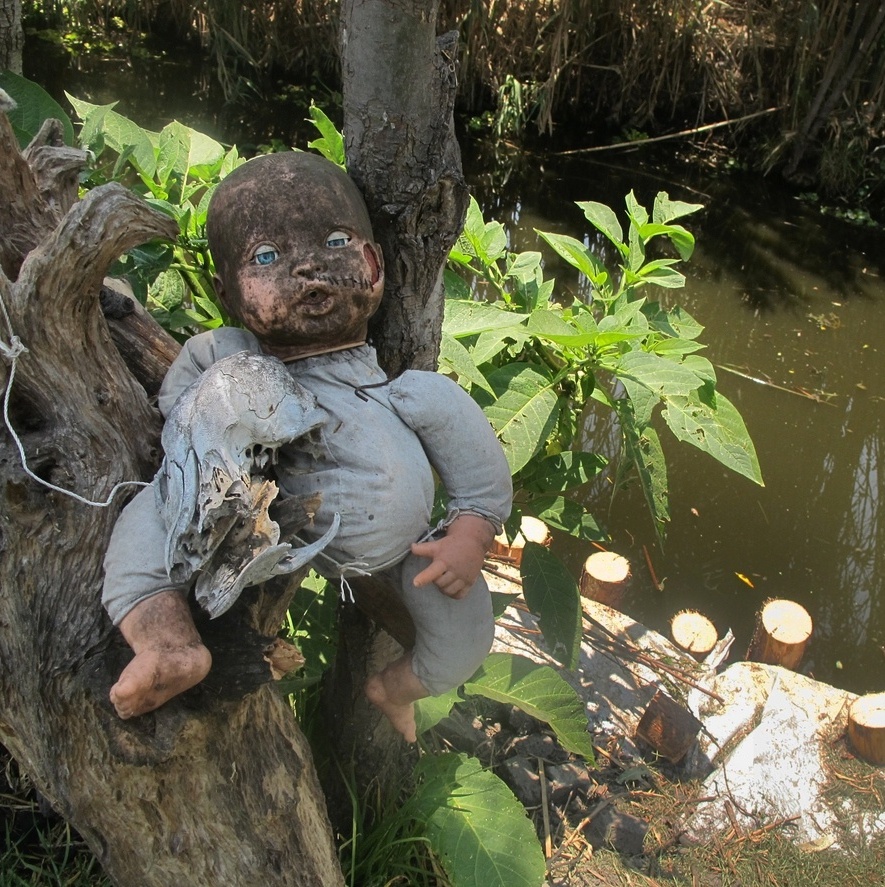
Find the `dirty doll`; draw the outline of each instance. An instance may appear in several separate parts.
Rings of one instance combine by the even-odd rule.
[[[440,374],[413,370],[388,380],[367,340],[367,323],[382,299],[385,266],[360,194],[347,174],[319,156],[293,152],[264,156],[244,163],[221,182],[210,202],[207,231],[217,270],[216,293],[228,313],[245,328],[223,327],[189,339],[167,374],[158,403],[165,417],[178,397],[215,363],[243,351],[280,359],[290,375],[314,396],[321,420],[310,447],[285,442],[278,451],[274,477],[282,497],[321,494],[312,524],[299,534],[307,544],[341,522],[332,540],[312,564],[320,574],[345,584],[348,576],[385,574],[398,591],[416,626],[416,646],[366,682],[365,693],[407,740],[415,741],[414,700],[448,691],[470,677],[489,651],[494,632],[490,596],[481,574],[483,558],[510,511],[511,478],[501,447],[481,410],[458,385]],[[164,556],[167,533],[156,481],[130,501],[116,524],[105,562],[104,605],[135,654],[109,694],[119,716],[126,719],[152,710],[205,678],[212,661],[195,628],[186,599],[191,584],[171,581]],[[447,517],[436,527],[430,526],[435,470],[448,495]]]

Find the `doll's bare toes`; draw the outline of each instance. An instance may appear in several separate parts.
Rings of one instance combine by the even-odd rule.
[[[128,719],[156,709],[172,698],[199,683],[209,672],[211,665],[211,655],[206,647],[201,644],[192,644],[180,647],[147,648],[138,653],[124,670],[110,692],[110,700],[121,718]]]
[[[365,684],[364,691],[369,701],[385,715],[392,725],[408,742],[412,743],[417,741],[414,706],[412,702],[404,703],[399,703],[391,699],[381,675],[372,675]]]

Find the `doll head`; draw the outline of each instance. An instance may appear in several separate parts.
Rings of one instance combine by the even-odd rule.
[[[261,156],[238,167],[219,184],[210,201],[206,231],[217,270],[215,281],[217,294],[228,313],[255,334],[268,352],[285,359],[366,341],[368,319],[376,311],[383,293],[384,271],[380,247],[374,241],[366,207],[353,181],[336,165],[314,154],[290,152]]]

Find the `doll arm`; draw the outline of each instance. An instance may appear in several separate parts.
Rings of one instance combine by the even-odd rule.
[[[441,528],[446,530],[444,537],[412,546],[414,554],[431,558],[431,564],[415,578],[416,586],[434,582],[447,594],[457,598],[465,595],[480,573],[485,555],[510,512],[512,501],[512,483],[509,467],[500,444],[485,415],[472,398],[450,379],[439,374],[420,371],[408,371],[390,384],[390,402],[399,416],[418,436],[449,497],[447,516]]]

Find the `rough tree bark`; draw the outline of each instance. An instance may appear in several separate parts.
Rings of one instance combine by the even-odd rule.
[[[13,436],[4,428],[0,448],[0,738],[60,814],[83,835],[115,883],[131,887],[263,884],[321,887],[343,883],[322,796],[306,742],[284,702],[271,686],[264,654],[281,622],[290,595],[287,587],[267,587],[212,624],[216,667],[205,684],[147,716],[123,723],[111,710],[106,695],[128,654],[99,604],[103,554],[122,496],[110,508],[95,508],[42,486],[25,473]],[[173,237],[176,226],[117,184],[94,189],[78,204],[70,150],[57,146],[58,128],[46,127],[24,159],[5,116],[0,113],[0,229],[3,233],[0,334],[5,347],[0,382],[9,395],[8,414],[37,477],[90,499],[103,499],[118,481],[149,478],[157,464],[159,417],[113,347],[99,304],[99,291],[108,267],[123,251],[155,236]],[[16,354],[14,335],[28,349]]]
[[[10,70],[17,74],[22,74],[23,34],[21,0],[0,0],[0,70]]]
[[[469,198],[463,176],[453,120],[457,42],[456,32],[437,37],[438,0],[343,0],[341,7],[341,50],[344,104],[344,131],[348,169],[364,194],[386,262],[385,298],[369,329],[382,366],[393,377],[407,368],[436,369],[443,313],[442,273],[448,253],[461,231]],[[373,782],[390,792],[402,787],[403,768],[409,764],[402,741],[366,702],[361,689],[366,676],[400,653],[398,645],[384,632],[377,630],[361,611],[344,604],[340,613],[340,637],[335,669],[326,689],[330,738],[340,760],[352,762],[354,778],[360,792]],[[325,783],[333,821],[348,817],[347,800],[337,794],[333,778]],[[410,621],[397,623],[393,617],[384,622],[400,643],[409,646]],[[358,603],[384,592],[376,583],[354,580]],[[388,615],[393,607],[381,605]]]

